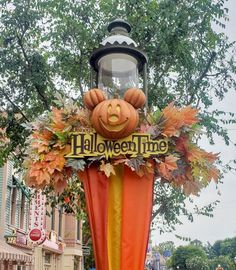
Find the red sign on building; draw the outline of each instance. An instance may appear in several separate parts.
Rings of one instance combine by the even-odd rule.
[[[40,244],[44,242],[46,238],[45,226],[46,220],[46,209],[45,202],[46,204],[46,199],[45,195],[43,195],[41,191],[37,191],[31,199],[30,207],[29,226],[29,231],[28,236],[29,238],[33,243]]]

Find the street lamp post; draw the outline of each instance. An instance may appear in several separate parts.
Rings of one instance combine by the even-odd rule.
[[[139,84],[139,73],[143,72],[143,89],[147,98],[147,56],[143,51],[139,49],[135,41],[129,37],[129,32],[131,31],[131,27],[129,23],[121,19],[118,19],[111,22],[108,26],[108,30],[111,34],[101,42],[99,48],[94,50],[90,58],[90,63],[92,68],[91,72],[96,74],[96,86],[104,91],[108,98],[119,98],[123,97],[125,91],[129,88],[138,88]],[[91,89],[94,85],[94,77],[92,74],[91,79]]]
[[[90,224],[97,270],[119,269],[144,270],[146,250],[149,236],[154,182],[154,173],[151,171],[141,177],[124,164],[119,164],[114,167],[114,173],[106,174],[98,172],[97,166],[92,166],[80,173],[83,180]],[[103,141],[104,137],[107,142],[113,141],[111,145],[122,139],[129,141],[129,136],[137,129],[139,121],[139,109],[143,107],[146,101],[147,89],[146,73],[147,65],[147,56],[128,35],[131,30],[130,25],[123,20],[119,19],[109,23],[108,29],[110,36],[104,39],[98,48],[94,50],[90,58],[91,70],[91,88],[83,97],[85,106],[91,111],[91,123],[96,132],[95,137]],[[143,74],[144,93],[139,89],[139,75]],[[103,162],[107,167],[109,159],[105,156]],[[96,74],[96,88],[93,82]],[[106,153],[111,153],[109,149],[104,149]],[[100,142],[100,146],[106,145]]]

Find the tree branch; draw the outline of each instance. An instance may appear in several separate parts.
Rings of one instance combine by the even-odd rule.
[[[18,42],[19,45],[22,51],[24,57],[27,63],[27,65],[31,74],[32,74],[32,67],[29,59],[24,48],[22,40],[17,33],[16,35]],[[34,83],[33,85],[37,92],[39,97],[44,104],[46,109],[49,110],[50,108],[49,104],[48,103],[47,99],[44,94],[45,93],[42,93],[41,89],[39,89]]]
[[[0,90],[6,99],[7,99],[10,104],[12,104],[13,107],[17,109],[17,110],[27,122],[31,122],[29,120],[19,107],[16,105],[15,104],[8,96],[2,88],[0,88]]]
[[[164,211],[165,207],[166,209],[167,202],[163,202],[163,204],[161,204],[159,208],[153,213],[152,218],[152,222],[157,216],[157,215]]]
[[[206,65],[206,66],[200,75],[196,80],[196,82],[192,89],[190,96],[190,98],[188,104],[191,104],[193,102],[195,95],[195,91],[199,86],[201,82],[204,78],[205,77],[207,76],[207,72],[208,72],[216,56],[216,52],[213,51],[211,54],[209,59]],[[187,91],[187,92],[190,91],[191,87],[190,85]]]

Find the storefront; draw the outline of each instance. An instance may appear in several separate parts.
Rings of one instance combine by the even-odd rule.
[[[12,246],[8,244],[3,240],[0,240],[0,270],[33,270],[32,266],[33,260],[32,256],[22,251],[22,248],[20,249]]]
[[[48,239],[47,238],[43,244],[36,247],[35,246],[34,252],[35,264],[34,269],[37,270],[67,270],[65,269],[72,270],[81,270],[82,260],[82,251],[79,249],[75,247],[65,247],[65,244],[58,242],[57,243],[52,241]]]

